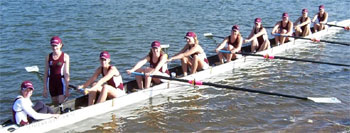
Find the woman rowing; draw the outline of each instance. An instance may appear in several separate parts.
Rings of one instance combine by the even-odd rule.
[[[251,52],[253,52],[262,51],[270,48],[270,42],[268,38],[268,35],[266,30],[263,26],[262,23],[262,19],[260,18],[256,18],[255,21],[255,25],[254,25],[252,30],[249,36],[244,42],[245,43],[252,42],[251,45]]]
[[[50,42],[52,49],[53,52],[49,54],[46,58],[45,63],[44,86],[43,91],[43,95],[46,99],[47,95],[47,89],[49,89],[53,105],[57,105],[63,103],[65,98],[69,97],[69,89],[68,89],[70,77],[69,70],[69,66],[70,60],[69,55],[65,53],[61,50],[63,46],[62,40],[57,36],[53,36],[55,37],[52,37]]]
[[[287,41],[288,41],[289,38],[286,36],[291,36],[293,32],[292,27],[293,29],[293,24],[289,19],[288,13],[283,13],[282,16],[282,21],[277,22],[274,27],[271,33],[274,35],[275,35],[275,41],[277,45],[282,44]]]
[[[110,55],[107,51],[102,51],[100,54],[100,62],[101,66],[97,68],[95,72],[92,77],[82,85],[78,85],[78,89],[86,88],[92,84],[92,88],[88,89],[88,96],[89,94],[88,101],[88,105],[91,105],[95,103],[97,92],[99,92],[99,96],[97,101],[96,102],[96,103],[100,103],[106,101],[107,98],[114,98],[122,96],[126,94],[126,92],[124,89],[121,75],[120,74],[116,67],[110,64],[111,60]],[[102,78],[98,80],[98,81],[94,83],[94,81],[99,77],[97,76],[102,75]]]
[[[219,59],[221,64],[225,63],[224,62],[223,58],[226,58],[227,62],[229,62],[233,59],[236,59],[236,52],[240,52],[242,47],[243,39],[239,31],[239,27],[238,25],[234,25],[231,29],[231,35],[226,37],[217,47],[215,50],[218,54]],[[221,53],[220,50],[221,50],[224,49],[230,51],[232,52],[230,53]],[[226,45],[227,43],[227,47],[225,47]]]
[[[308,10],[306,9],[302,9],[302,16],[297,19],[294,23],[295,35],[296,37],[303,36],[307,36],[311,33],[310,28],[311,19],[308,16]]]
[[[197,72],[197,70],[201,70],[209,68],[209,63],[207,59],[206,55],[203,49],[199,44],[199,42],[195,33],[193,32],[187,32],[186,36],[183,38],[185,38],[187,43],[186,44],[176,55],[168,60],[170,62],[173,60],[181,59],[181,61],[183,73],[184,76],[187,76],[187,72],[189,66],[191,70],[190,73],[192,74]]]
[[[149,88],[151,85],[151,81],[156,84],[160,84],[161,80],[158,78],[153,78],[149,75],[154,75],[169,76],[169,72],[167,68],[167,64],[166,64],[168,57],[168,55],[162,51],[160,42],[159,41],[155,41],[151,43],[151,48],[150,52],[131,69],[126,71],[129,75],[133,72],[137,72],[144,73],[145,75],[145,79],[144,81],[142,76],[135,76],[137,83],[137,84],[140,89]],[[150,66],[145,68],[141,68],[145,63],[149,62]]]
[[[31,81],[23,81],[20,88],[20,94],[22,95],[17,96],[12,107],[13,117],[14,122],[19,126],[23,126],[29,124],[34,121],[51,118],[53,117],[56,118],[60,115],[58,114],[54,114],[54,112],[47,106],[42,102],[37,102],[34,107],[33,104],[30,98],[32,96],[34,89],[33,85]]]
[[[320,31],[326,28],[325,27],[325,26],[328,20],[328,14],[329,13],[325,12],[325,8],[324,5],[320,5],[319,7],[319,11],[314,17],[312,20],[312,23],[314,23],[314,28],[315,32]],[[317,20],[315,19],[318,19],[318,23],[314,22]]]

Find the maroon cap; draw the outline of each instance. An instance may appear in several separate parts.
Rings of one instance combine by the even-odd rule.
[[[325,8],[324,5],[320,5],[319,8],[320,9],[324,9]]]
[[[196,37],[196,34],[193,32],[187,32],[186,36],[185,37],[185,38],[190,37]]]
[[[100,58],[103,59],[110,59],[110,54],[106,51],[102,51],[100,54]]]
[[[306,12],[307,14],[308,10],[309,9],[304,8],[303,10],[302,8],[302,12]]]
[[[52,36],[50,43],[51,41],[51,45],[60,45],[58,44],[62,43],[62,41],[58,36],[54,36],[53,38]]]
[[[151,47],[153,48],[157,48],[161,47],[161,45],[159,41],[154,41],[153,43],[152,41]]]
[[[232,28],[232,30],[236,30],[239,31],[240,29],[238,25],[234,25]]]
[[[255,21],[255,23],[261,23],[262,21],[262,19],[260,18],[256,18]]]
[[[22,82],[21,86],[21,90],[24,90],[30,88],[34,90],[34,89],[33,85],[31,81],[25,80],[27,81]]]
[[[289,17],[288,13],[284,12],[282,15],[282,17]]]

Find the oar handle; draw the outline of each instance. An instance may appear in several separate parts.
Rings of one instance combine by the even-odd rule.
[[[281,35],[280,33],[276,33],[271,35],[278,36],[288,37],[292,37],[294,36],[285,35]]]
[[[226,53],[231,54],[231,51],[225,50],[219,50],[220,53]]]
[[[131,72],[132,75],[139,76],[145,76],[145,74],[144,73],[136,72]]]

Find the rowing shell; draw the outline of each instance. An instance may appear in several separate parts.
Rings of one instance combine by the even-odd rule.
[[[108,100],[102,103],[96,104],[91,106],[87,106],[87,96],[83,96],[69,101],[64,104],[64,107],[69,107],[75,110],[61,115],[57,119],[53,118],[48,119],[40,121],[21,127],[13,124],[2,128],[0,130],[1,133],[10,132],[10,131],[17,132],[47,132],[51,130],[70,125],[86,119],[92,117],[99,115],[131,105],[135,103],[143,101],[160,94],[164,94],[168,92],[184,88],[184,84],[174,81],[168,81],[163,83],[141,91],[134,92],[124,96]],[[251,56],[243,57],[238,54],[238,59],[227,63],[211,67],[210,68],[182,78],[180,79],[193,80],[202,80],[221,73],[231,70],[235,68],[241,68],[250,64],[254,64],[257,57]],[[306,41],[299,39],[294,40],[290,38],[291,41],[286,43],[282,45],[276,46],[267,50],[256,53],[264,55],[267,54],[272,55],[280,53],[288,49],[296,47]],[[331,27],[326,30],[321,31],[306,37],[309,38],[320,38],[326,35],[334,34],[342,29],[335,27]],[[137,86],[135,81],[131,81],[126,84],[126,89],[135,88]],[[210,63],[213,64],[218,61],[217,54],[208,58]],[[182,72],[180,66],[170,69],[171,72],[176,72],[179,76]],[[340,25],[345,25],[350,23],[350,20],[345,20],[337,23],[333,21],[333,24]],[[246,46],[241,49],[245,52],[250,50],[250,46]],[[55,111],[59,110],[56,106]],[[176,84],[170,83],[172,82],[176,82]],[[273,39],[271,43],[274,44]]]

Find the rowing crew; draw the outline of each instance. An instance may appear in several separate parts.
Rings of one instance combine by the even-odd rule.
[[[282,16],[282,20],[276,23],[271,32],[273,35],[277,33],[281,35],[275,37],[275,41],[277,45],[285,43],[288,39],[289,38],[285,36],[292,36],[293,32],[293,26],[294,28],[296,37],[303,36],[307,36],[311,34],[310,27],[310,23],[313,22],[314,24],[314,31],[312,32],[316,32],[322,30],[324,30],[326,27],[325,23],[326,24],[328,20],[328,14],[324,9],[324,5],[320,5],[319,7],[319,11],[314,17],[312,20],[308,17],[308,9],[302,9],[302,15],[293,23],[289,20],[289,16],[288,13],[283,13]],[[316,23],[316,19],[318,19],[318,23]]]
[[[169,72],[166,64],[171,61],[180,59],[184,76],[186,76],[189,68],[191,74],[196,73],[197,71],[209,68],[209,63],[203,49],[199,44],[197,36],[194,32],[188,32],[184,38],[186,39],[186,44],[176,55],[168,59],[168,55],[162,51],[160,42],[156,41],[152,42],[150,52],[131,69],[126,73],[139,72],[144,73],[145,77],[135,76],[139,89],[149,88],[152,81],[155,85],[161,83],[160,79],[150,77],[150,75],[156,75],[169,76]],[[70,79],[69,70],[69,55],[62,52],[63,42],[58,36],[53,36],[50,41],[52,48],[52,52],[46,57],[43,96],[47,98],[47,90],[49,90],[52,100],[55,105],[62,103],[70,95],[68,88]],[[103,102],[108,98],[114,98],[126,95],[126,90],[124,89],[121,75],[116,67],[110,64],[111,60],[110,54],[106,51],[102,51],[99,56],[101,65],[96,69],[94,74],[83,85],[79,85],[78,89],[86,88],[91,85],[91,87],[88,91],[89,98],[88,103],[90,105],[97,103]],[[224,63],[224,57],[228,62],[237,58],[235,53],[241,51],[242,43],[246,43],[251,42],[251,52],[262,51],[270,48],[267,31],[262,25],[262,18],[255,18],[255,23],[250,34],[247,39],[243,39],[240,33],[240,29],[238,25],[234,25],[231,30],[231,35],[225,37],[223,41],[219,44],[215,50],[218,54],[221,63]],[[15,123],[19,125],[26,125],[32,120],[44,119],[54,117],[58,117],[58,115],[53,114],[52,110],[43,103],[38,103],[34,108],[30,98],[34,88],[30,81],[24,81],[21,86],[21,94],[15,101],[12,110]],[[307,16],[308,9],[302,9],[302,15],[294,24],[295,32],[296,36],[306,36],[310,34],[310,19]],[[283,35],[291,35],[293,24],[288,19],[288,14],[283,12],[282,21],[276,23],[272,31],[272,34],[278,33]],[[320,23],[315,25],[315,31],[323,30],[327,21],[328,15],[324,10],[324,5],[319,6],[320,11],[312,21],[313,23],[317,17]],[[281,36],[275,38],[277,43],[283,44],[288,38]],[[226,46],[228,46],[224,49],[231,51],[231,54],[225,54],[218,52]],[[140,68],[149,61],[150,66],[145,68]],[[95,82],[99,75],[102,75],[102,78]],[[97,93],[100,93],[96,102]],[[31,116],[28,120],[27,116]]]

